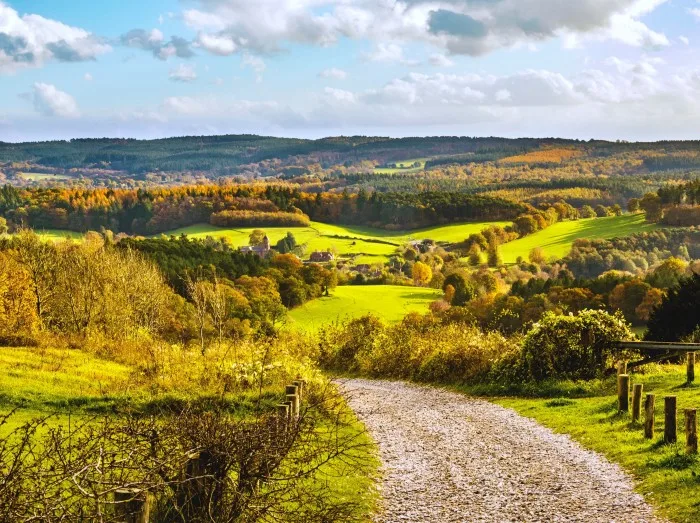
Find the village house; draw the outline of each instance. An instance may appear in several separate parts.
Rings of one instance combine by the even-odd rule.
[[[253,253],[263,258],[268,257],[271,251],[269,239],[266,234],[263,239],[262,243],[258,245],[250,246],[243,246],[239,248],[239,251],[245,253]]]
[[[334,255],[330,252],[316,251],[310,254],[310,262],[321,263],[327,263],[335,260]]]

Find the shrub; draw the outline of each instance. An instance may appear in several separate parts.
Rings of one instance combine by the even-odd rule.
[[[533,380],[556,379],[592,379],[601,375],[612,363],[613,356],[617,351],[615,343],[620,340],[633,338],[634,336],[624,318],[619,312],[612,315],[603,311],[585,310],[574,316],[557,316],[550,312],[545,314],[540,322],[534,325],[524,339],[520,362],[526,377]]]

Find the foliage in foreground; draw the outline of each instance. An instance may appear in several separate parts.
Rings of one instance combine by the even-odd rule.
[[[193,406],[152,417],[127,416],[123,418],[112,416],[67,426],[51,426],[46,418],[27,423],[0,439],[0,521],[122,521],[118,511],[128,510],[115,501],[114,493],[121,489],[135,489],[139,492],[148,492],[152,500],[151,522],[357,521],[361,516],[354,498],[338,499],[327,485],[328,481],[339,481],[347,474],[370,473],[373,459],[368,441],[338,397],[327,391],[318,390],[310,395],[298,421],[284,420],[272,414],[243,420],[233,417],[222,406],[212,405],[205,409]],[[11,416],[0,419],[0,426],[5,424]]]

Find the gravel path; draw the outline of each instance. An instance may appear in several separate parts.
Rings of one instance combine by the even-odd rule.
[[[565,435],[559,435],[508,409],[480,400],[438,389],[421,387],[404,383],[352,379],[341,381],[341,386],[352,407],[378,443],[385,472],[381,487],[384,499],[382,511],[376,522],[625,522],[660,522],[640,495],[634,492],[631,479],[617,466],[595,453],[584,449]]]

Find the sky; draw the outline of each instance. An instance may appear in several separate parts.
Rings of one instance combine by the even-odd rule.
[[[155,138],[186,135],[251,133],[309,138],[338,135],[559,137],[639,140],[700,139],[700,0],[99,0],[0,0],[0,141],[30,141],[92,137]]]

